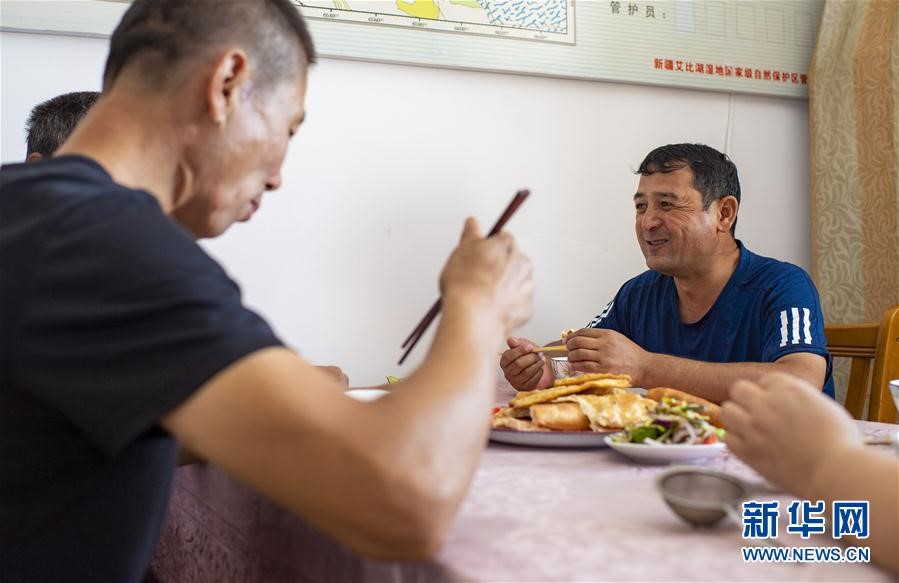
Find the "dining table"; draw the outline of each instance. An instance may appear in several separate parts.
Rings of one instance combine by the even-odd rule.
[[[161,583],[331,581],[337,582],[552,581],[890,581],[895,579],[872,563],[800,563],[744,562],[741,547],[750,546],[739,526],[725,519],[713,527],[699,528],[686,524],[666,506],[656,487],[656,478],[668,465],[638,463],[607,447],[555,448],[487,443],[469,489],[439,550],[430,560],[415,562],[376,561],[357,554],[208,462],[179,467],[174,477],[168,513],[146,580]],[[756,500],[779,500],[781,507],[778,542],[788,546],[834,546],[830,533],[803,538],[786,532],[786,505],[796,498],[776,490],[726,449],[713,457],[685,463],[732,474],[763,491]],[[886,438],[897,433],[898,425],[859,421],[855,422],[867,437]],[[506,382],[497,384],[496,404],[505,403],[515,391]]]

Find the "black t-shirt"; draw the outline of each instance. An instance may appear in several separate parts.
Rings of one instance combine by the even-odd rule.
[[[66,156],[34,164],[5,166],[0,173],[0,581],[140,581],[153,552],[165,513],[178,445],[157,423],[161,416],[175,408],[218,372],[245,355],[280,343],[266,323],[242,305],[239,288],[179,225],[167,218],[151,194],[117,185],[97,163],[84,157]]]

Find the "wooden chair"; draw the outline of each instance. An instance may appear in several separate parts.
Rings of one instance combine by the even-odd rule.
[[[845,406],[856,419],[862,419],[866,401],[868,401],[868,420],[895,423],[897,418],[896,410],[889,393],[888,381],[899,378],[899,304],[886,310],[880,322],[856,324],[832,324],[824,326],[828,350],[834,358],[845,357],[852,359],[846,397]]]

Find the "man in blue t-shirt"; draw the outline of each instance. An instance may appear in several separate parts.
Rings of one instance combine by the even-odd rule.
[[[823,318],[816,289],[808,275],[798,266],[753,254],[734,236],[741,193],[737,170],[728,156],[700,143],[661,146],[648,154],[637,171],[641,178],[634,198],[637,239],[649,270],[625,283],[610,303],[584,328],[566,336],[567,355],[573,371],[628,373],[637,387],[670,386],[719,402],[725,400],[731,383],[739,379],[756,380],[768,371],[783,371],[803,378],[833,397],[830,356],[827,352]],[[511,337],[500,362],[507,380],[518,390],[540,389],[552,384],[552,372],[543,354],[531,352],[537,346],[530,340]]]

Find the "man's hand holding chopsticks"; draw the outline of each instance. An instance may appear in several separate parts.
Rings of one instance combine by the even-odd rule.
[[[509,347],[501,356],[500,365],[507,381],[517,390],[530,390],[546,388],[553,383],[553,374],[551,369],[548,365],[546,356],[542,353],[534,352],[539,346],[531,340],[511,336],[506,340]]]
[[[522,325],[532,316],[534,287],[531,262],[518,248],[511,234],[503,232],[485,239],[475,219],[469,217],[465,224],[460,243],[451,255],[441,274],[440,287],[444,303],[457,301],[470,302],[485,302],[498,316],[506,334]]]

